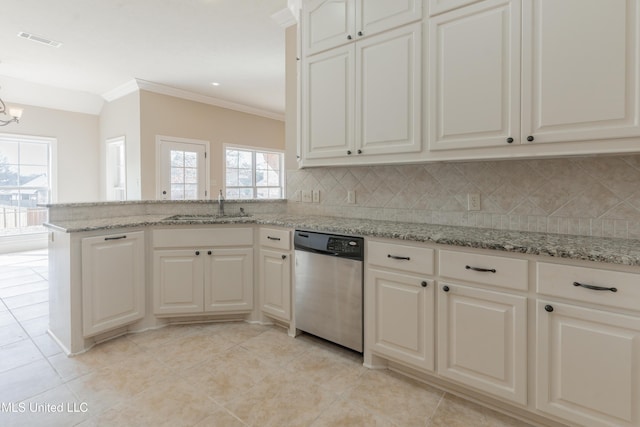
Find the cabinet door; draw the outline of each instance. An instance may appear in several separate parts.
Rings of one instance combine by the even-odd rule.
[[[225,312],[248,311],[253,308],[253,248],[235,248],[223,249],[213,248],[211,255],[207,255],[204,296],[206,312]]]
[[[313,0],[304,4],[302,10],[302,26],[301,30],[302,34],[303,52],[305,56],[314,54],[324,50],[348,43],[355,38],[356,0]]]
[[[430,99],[428,127],[429,150],[435,150],[496,146],[509,146],[509,142],[520,143],[520,2],[509,0],[489,0],[429,19],[429,70],[428,75]]]
[[[415,152],[421,151],[421,107],[422,99],[421,22],[359,41],[356,45],[357,52],[356,67],[357,72],[355,97],[356,101],[356,122],[355,137],[358,148],[356,154],[389,154]]]
[[[153,263],[154,273],[153,286],[154,314],[178,314],[199,313],[203,311],[204,255],[201,250],[155,250]]]
[[[481,1],[482,0],[429,0],[429,15],[431,16],[464,6]]]
[[[575,141],[636,136],[640,135],[639,95],[640,61],[638,48],[640,19],[637,0],[572,0],[554,1],[528,0],[523,3],[523,85],[523,136],[534,138],[533,142]]]
[[[640,395],[640,318],[620,315],[563,304],[537,301],[537,338],[536,375],[538,379],[536,404],[538,409],[581,425],[590,426],[640,426],[640,408],[638,404]]]
[[[355,45],[351,44],[304,59],[303,68],[302,149],[303,159],[314,159],[344,157],[353,152],[354,140],[354,105]]]
[[[291,271],[290,252],[285,252],[262,249],[260,252],[260,286],[262,311],[267,314],[281,319],[287,321],[291,321]]]
[[[90,336],[131,323],[144,317],[145,311],[145,255],[144,232],[133,232],[107,236],[101,236],[82,239],[82,311],[83,333],[85,337]]]
[[[484,290],[453,284],[440,282],[438,293],[438,372],[442,376],[476,388],[477,389],[523,405],[527,403],[527,327],[526,298],[503,293]]]
[[[405,363],[417,368],[430,371],[434,371],[434,288],[433,281],[426,280],[413,276],[393,273],[369,268],[367,274],[366,298],[368,307],[367,336],[368,345],[374,352]]]
[[[356,10],[356,36],[359,37],[367,36],[412,22],[422,19],[422,0],[358,0]]]

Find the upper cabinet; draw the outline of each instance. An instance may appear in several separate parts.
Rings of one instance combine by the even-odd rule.
[[[305,5],[302,33],[304,44],[301,72],[301,127],[300,166],[317,166],[358,163],[362,164],[409,160],[407,153],[422,152],[422,22],[404,25],[411,21],[419,21],[422,15],[421,1],[367,1],[354,2],[332,1],[313,1]],[[355,11],[355,35],[333,36],[341,31],[337,23],[322,23],[338,16],[347,20],[352,6]],[[352,28],[345,23],[343,29]]]
[[[311,0],[304,5],[302,15],[304,32],[302,32],[303,48],[303,55],[310,55],[348,43],[354,40],[378,33],[422,18],[422,0]]]
[[[474,3],[481,1],[479,0],[429,0],[429,15],[432,16]]]
[[[527,141],[540,142],[576,141],[640,136],[639,91],[639,31],[638,0],[566,0],[560,1],[538,0],[523,1],[523,94],[525,98],[523,105],[522,135]]]
[[[428,72],[429,90],[429,123],[428,130],[430,150],[451,149],[505,145],[520,138],[520,1],[500,0],[488,0],[429,19],[429,68]]]
[[[512,151],[494,152],[494,157],[516,152],[511,147],[548,142],[583,142],[640,136],[638,48],[638,13],[636,0],[568,0],[560,2],[545,0],[485,0],[429,18],[429,111],[428,118],[429,150],[440,150],[502,146]],[[606,142],[597,147],[575,144],[563,151],[574,154],[607,151]],[[552,149],[538,146],[530,154],[553,154]],[[612,151],[629,149],[611,147]]]

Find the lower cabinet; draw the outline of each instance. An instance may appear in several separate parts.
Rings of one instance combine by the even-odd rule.
[[[153,252],[153,299],[154,315],[184,315],[203,313],[224,313],[247,312],[253,310],[253,230],[249,228],[221,228],[206,229],[177,229],[155,230],[153,236],[155,248]]]
[[[83,336],[88,337],[129,324],[144,317],[145,313],[145,254],[144,231],[82,238],[82,318]]]
[[[291,321],[291,257],[288,251],[282,251],[267,249],[260,249],[260,290],[262,298],[262,311],[266,314],[287,321]]]
[[[537,364],[536,369],[538,377],[536,405],[539,410],[585,426],[640,426],[640,318],[570,305],[546,301],[538,301],[536,314],[537,332]]]
[[[371,339],[370,346],[375,353],[382,355],[424,370],[434,371],[434,282],[414,276],[369,268],[367,281],[367,300],[365,305],[370,312],[367,326],[373,330],[368,335]]]
[[[183,314],[249,311],[253,308],[252,272],[253,256],[253,248],[206,248],[190,250],[154,250],[154,314]]]
[[[455,284],[440,282],[438,292],[438,374],[490,394],[521,404],[527,405],[527,297],[481,289]]]

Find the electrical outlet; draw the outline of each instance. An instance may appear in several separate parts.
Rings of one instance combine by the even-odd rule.
[[[313,203],[320,203],[320,190],[313,190],[312,195]]]
[[[347,196],[347,203],[350,204],[355,204],[356,202],[356,195],[355,190],[349,190]]]
[[[468,211],[478,211],[481,209],[481,205],[480,194],[476,193],[469,193],[467,194],[468,200]]]
[[[305,203],[311,203],[312,201],[312,194],[310,190],[302,190],[302,202]]]

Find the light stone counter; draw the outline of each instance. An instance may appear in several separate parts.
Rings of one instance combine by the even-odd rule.
[[[79,220],[57,221],[45,225],[53,229],[70,233],[88,231],[152,226],[214,224],[252,224],[269,225],[323,232],[434,243],[464,247],[486,249],[600,262],[623,265],[640,266],[640,240],[606,238],[527,232],[510,231],[480,228],[450,226],[318,216],[303,216],[277,213],[275,214],[254,214],[242,217],[232,216],[189,220],[169,220],[167,215],[159,214]]]

